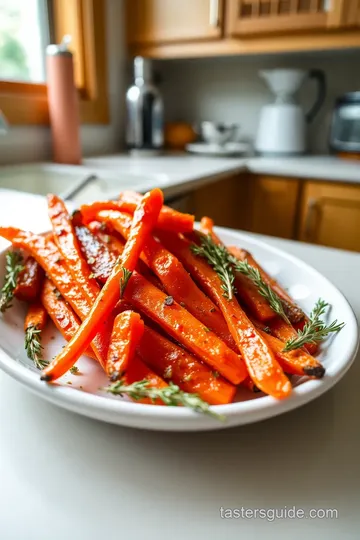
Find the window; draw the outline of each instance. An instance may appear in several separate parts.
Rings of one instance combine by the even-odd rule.
[[[35,82],[45,82],[45,48],[49,41],[49,29],[46,0],[0,0],[0,79],[12,81]]]
[[[11,124],[49,124],[47,99],[45,61],[45,49],[49,42],[50,26],[55,37],[51,41],[59,43],[65,34],[70,34],[72,38],[71,49],[74,55],[75,82],[79,91],[80,118],[83,123],[107,123],[108,117],[105,36],[105,0],[0,0],[0,108]],[[48,12],[52,14],[50,23]]]

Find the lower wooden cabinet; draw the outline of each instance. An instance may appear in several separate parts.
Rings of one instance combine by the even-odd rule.
[[[199,219],[204,215],[210,215],[215,221],[216,225],[247,230],[261,234],[303,241],[326,246],[360,252],[360,185],[354,185],[316,180],[294,179],[279,177],[247,174],[240,175],[221,180],[197,190],[189,196],[189,211]]]
[[[312,243],[349,250],[360,251],[360,185],[354,185],[315,181],[313,182],[305,182],[302,193],[298,235],[298,239]]]
[[[270,176],[254,176],[250,178],[250,203],[249,230],[257,233],[291,239],[295,237],[298,198],[299,194],[299,180],[274,177]]]
[[[213,183],[198,189],[192,193],[189,207],[194,214],[197,220],[206,215],[214,219],[216,225],[240,229],[248,229],[249,217],[249,185],[250,181],[248,175],[244,174],[241,174],[227,178],[218,180]]]

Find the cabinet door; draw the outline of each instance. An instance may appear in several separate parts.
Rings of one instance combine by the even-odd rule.
[[[128,42],[132,44],[140,44],[170,42],[179,42],[183,41],[220,38],[222,34],[223,8],[223,0],[127,0]]]
[[[302,196],[299,233],[299,239],[304,241],[342,249],[360,251],[360,186],[345,185],[334,183],[310,182],[305,184]]]
[[[197,189],[191,194],[191,203],[189,212],[195,214],[196,219],[199,220],[204,216],[209,216],[214,220],[215,225],[240,229],[248,229],[248,192],[250,180],[246,174],[240,174],[227,178],[218,180],[213,183]]]
[[[358,11],[356,11],[359,0],[227,0],[227,12],[226,31],[229,36],[240,36],[275,33],[280,34],[323,29],[330,27],[352,26],[355,22],[349,22],[358,18]]]
[[[251,196],[250,229],[253,232],[285,238],[294,238],[299,189],[299,181],[295,179],[291,179],[261,176],[257,176],[250,179],[251,184],[250,189]]]

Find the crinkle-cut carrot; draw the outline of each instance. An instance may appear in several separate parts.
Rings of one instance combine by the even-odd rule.
[[[94,302],[90,311],[75,335],[55,359],[43,371],[43,379],[48,381],[57,379],[73,366],[80,355],[84,352],[99,329],[108,318],[120,297],[120,293],[124,291],[131,281],[130,277],[136,265],[143,247],[156,224],[163,202],[163,196],[161,190],[155,189],[146,194],[139,204],[134,214],[132,229],[121,258],[116,264],[110,276]]]
[[[75,233],[71,218],[63,201],[56,195],[50,194],[47,196],[48,204],[48,211],[53,230],[55,242],[59,249],[73,278],[82,289],[84,294],[88,297],[89,301],[93,302],[100,292],[100,288],[93,276],[91,271],[81,252],[78,240]]]
[[[286,313],[289,319],[293,324],[306,318],[305,313],[297,306],[292,298],[288,294],[279,284],[276,280],[269,275],[265,271],[257,262],[251,254],[245,250],[232,246],[227,248],[232,255],[240,260],[247,260],[249,265],[259,270],[261,276],[264,282],[268,284],[281,299]]]
[[[23,249],[32,255],[42,267],[53,283],[58,291],[72,307],[81,320],[85,319],[91,308],[91,303],[82,290],[73,279],[65,264],[61,255],[51,236],[43,236],[13,228],[6,228],[0,227],[0,235],[11,242],[15,246]],[[106,366],[106,361],[107,353],[111,332],[108,327],[110,324],[104,319],[106,323],[101,326],[91,345],[101,365]]]
[[[325,372],[325,369],[317,359],[307,353],[302,349],[296,349],[288,352],[284,352],[284,344],[281,340],[262,331],[261,333],[273,352],[286,373],[303,376],[304,375],[316,378],[322,378]]]
[[[79,328],[81,321],[77,316],[68,302],[60,295],[52,282],[47,278],[45,278],[41,294],[41,301],[43,305],[54,324],[66,341],[70,341],[70,340]],[[97,359],[94,353],[90,348],[84,353],[91,358]]]
[[[291,384],[265,341],[240,307],[236,299],[230,300],[224,297],[224,293],[220,279],[214,270],[200,257],[195,256],[191,250],[191,243],[178,235],[158,231],[158,235],[163,244],[178,257],[193,277],[220,308],[227,322],[229,328],[246,364],[250,377],[259,389],[277,398],[287,397],[291,391]]]
[[[106,372],[112,381],[117,381],[128,368],[135,354],[135,351],[144,333],[144,324],[139,314],[129,309],[118,314],[115,319],[109,347],[106,368]]]
[[[138,347],[138,352],[144,362],[148,365],[159,375],[165,380],[170,380],[184,391],[191,393],[196,393],[204,400],[212,405],[225,404],[232,402],[236,391],[236,387],[227,381],[218,373],[212,370],[205,364],[201,362],[188,352],[151,328],[145,324],[144,334]]]
[[[144,279],[141,275],[134,273],[126,288],[124,298],[138,311],[154,321],[172,337],[234,384],[238,384],[245,379],[248,373],[243,360],[214,333],[173,300],[169,303],[166,295]]]
[[[42,302],[37,301],[29,305],[24,324],[24,329],[25,331],[31,327],[33,327],[39,330],[44,330],[47,320],[47,314],[46,310],[41,303]]]
[[[13,294],[20,300],[25,302],[32,303],[39,297],[44,277],[44,271],[33,257],[29,256],[24,263],[24,268],[18,277],[16,287]]]
[[[241,303],[245,304],[257,319],[261,321],[267,321],[270,319],[275,317],[276,315],[265,298],[260,294],[256,286],[251,281],[249,278],[239,272],[234,271],[235,280],[234,282],[237,296]],[[200,224],[200,229],[203,234],[209,235],[216,244],[220,245],[224,245],[223,243],[214,231],[214,221],[208,217],[202,217]],[[194,235],[198,234],[195,230]]]
[[[179,232],[189,232],[193,229],[194,221],[194,216],[182,213],[165,206],[163,206],[156,225],[157,228]],[[98,212],[102,210],[113,210],[122,211],[133,214],[139,201],[136,202],[123,199],[116,201],[101,201],[86,205],[81,205],[80,210],[84,224],[87,224],[95,219]]]
[[[152,237],[150,237],[144,246],[143,252],[147,263],[161,282],[167,293],[190,312],[195,317],[207,327],[209,328],[225,341],[227,345],[237,351],[236,345],[229,331],[226,323],[220,311],[214,304],[198,287],[189,275],[179,260],[168,250]],[[103,211],[98,213],[99,219],[104,219],[108,221],[114,229],[118,232],[126,239],[128,238],[131,224],[131,218],[126,214],[116,211]],[[142,272],[143,277],[148,277]]]

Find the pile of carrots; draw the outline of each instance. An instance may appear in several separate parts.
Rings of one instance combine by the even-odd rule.
[[[194,217],[164,206],[162,190],[154,189],[143,196],[134,192],[123,192],[118,200],[98,202],[82,206],[70,216],[63,201],[55,195],[48,195],[48,209],[53,232],[41,235],[11,227],[0,227],[0,235],[26,255],[24,267],[17,279],[15,297],[29,304],[24,330],[32,327],[41,332],[49,316],[68,343],[42,371],[41,379],[49,383],[64,375],[84,353],[99,362],[111,381],[123,379],[128,383],[145,379],[155,388],[164,388],[171,382],[187,393],[195,393],[212,406],[233,402],[238,385],[246,386],[251,392],[261,391],[279,399],[286,398],[292,391],[291,375],[323,376],[325,370],[314,356],[317,351],[314,344],[284,353],[284,344],[305,324],[307,317],[282,288],[259,265],[250,254],[238,248],[227,248],[231,254],[259,269],[262,277],[278,295],[286,308],[290,321],[286,322],[278,316],[250,280],[244,275],[235,273],[235,295],[230,299],[225,296],[220,277],[204,258],[197,256],[190,247],[200,243],[203,235],[207,235],[217,244],[221,243],[214,232],[212,220],[203,218],[199,232],[194,229]]]

